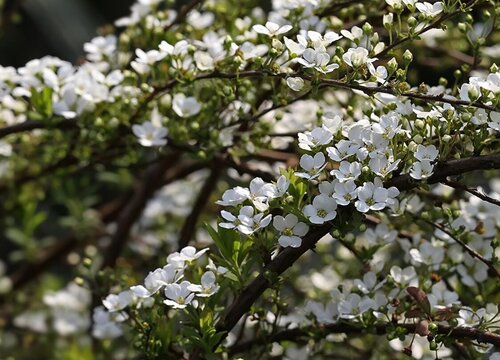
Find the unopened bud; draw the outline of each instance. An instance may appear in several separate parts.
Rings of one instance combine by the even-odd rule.
[[[413,56],[411,52],[407,49],[404,53],[403,56],[403,60],[405,65],[409,64],[413,59]]]
[[[389,72],[393,72],[397,70],[398,69],[398,65],[397,61],[393,56],[393,58],[389,60],[387,64],[387,68]]]

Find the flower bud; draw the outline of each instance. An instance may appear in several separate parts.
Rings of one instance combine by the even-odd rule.
[[[414,141],[418,144],[422,144],[423,140],[422,136],[418,134],[414,137]]]
[[[372,25],[367,22],[368,23],[365,23],[362,27],[364,33],[368,35],[369,35],[373,32],[373,28]]]
[[[479,88],[476,86],[470,86],[468,90],[468,95],[471,100],[475,100],[479,98],[480,94]]]
[[[411,141],[408,146],[408,148],[411,152],[415,152],[417,148],[417,146],[416,142],[412,141]]]
[[[447,142],[451,141],[452,137],[449,135],[447,134],[442,137],[442,141],[445,143],[449,143]]]
[[[408,18],[407,22],[410,28],[415,28],[418,23],[418,22],[416,18],[412,16],[408,17]]]
[[[272,47],[278,51],[280,52],[283,51],[284,47],[283,43],[279,40],[275,38],[272,41]]]
[[[460,32],[465,33],[466,33],[467,29],[467,24],[462,22],[461,22],[458,24],[458,28]]]
[[[387,68],[389,72],[394,72],[398,69],[398,65],[397,61],[393,56],[393,58],[389,60],[387,64]]]
[[[403,63],[406,65],[410,63],[413,59],[413,56],[411,52],[408,49],[404,52],[403,57]]]
[[[418,118],[415,122],[416,127],[420,129],[423,129],[425,126],[425,122],[423,120],[419,119]]]
[[[490,68],[490,72],[495,73],[499,71],[499,67],[495,64],[493,64]]]
[[[393,15],[394,14],[390,13],[383,16],[383,25],[386,29],[390,30],[392,28],[393,24]]]

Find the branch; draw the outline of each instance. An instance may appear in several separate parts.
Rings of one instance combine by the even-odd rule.
[[[176,17],[171,23],[164,27],[164,30],[167,31],[171,29],[174,26],[183,22],[191,10],[200,4],[202,4],[204,0],[194,0],[189,3],[183,6],[178,12]]]
[[[477,170],[500,169],[500,153],[469,157],[461,159],[452,160],[442,163],[438,163],[435,169],[434,174],[427,178],[427,183],[430,184],[446,181],[447,176],[454,176]],[[385,187],[395,186],[401,191],[411,190],[419,185],[420,181],[415,180],[408,174],[404,174],[391,179],[384,184]]]
[[[325,235],[331,230],[331,224],[328,223],[312,229],[302,240],[302,245],[298,248],[287,248],[282,252],[264,268],[263,272],[256,277],[251,283],[244,288],[240,294],[227,309],[216,326],[217,332],[229,332],[262,294],[271,284],[264,274],[271,273],[280,275],[286,270],[303,254],[310,249]],[[441,181],[451,175],[457,175],[475,170],[482,169],[500,168],[500,154],[493,154],[448,161],[437,166],[434,175],[427,179],[427,184],[436,183]],[[395,186],[401,191],[410,190],[417,186],[420,182],[416,182],[407,174],[392,178],[383,185],[386,187]],[[223,341],[223,336],[220,341]]]
[[[214,163],[209,176],[206,180],[199,193],[194,204],[193,204],[191,212],[185,221],[181,230],[178,243],[179,250],[188,245],[196,230],[196,224],[205,206],[217,184],[217,181],[221,173],[221,169],[216,162]]]
[[[456,242],[468,253],[473,257],[484,263],[488,267],[490,272],[500,279],[500,272],[497,270],[492,261],[486,259],[480,254],[460,239],[455,236],[442,225],[437,223],[429,222],[431,221],[426,221],[427,223],[440,230],[452,238]]]
[[[469,188],[466,186],[458,182],[449,180],[446,180],[442,183],[453,188],[465,191],[485,201],[495,205],[500,206],[500,201],[484,194],[474,189]]]
[[[243,352],[257,345],[263,345],[275,342],[292,341],[296,341],[302,339],[310,339],[312,334],[317,333],[319,338],[323,338],[328,334],[333,334],[340,333],[356,335],[357,334],[370,334],[383,335],[387,333],[389,329],[395,326],[405,328],[408,333],[415,333],[417,324],[397,324],[389,323],[377,324],[370,328],[365,328],[350,324],[344,323],[337,323],[321,326],[313,326],[303,329],[296,329],[286,330],[267,337],[263,337],[244,342],[230,347],[229,354],[232,355]],[[488,343],[496,346],[500,346],[500,334],[495,333],[471,327],[452,327],[445,325],[438,325],[438,330],[433,334],[448,335],[456,339],[463,339],[474,340],[481,343]]]
[[[141,214],[149,199],[153,196],[155,192],[162,184],[162,177],[166,170],[177,162],[179,157],[179,153],[175,152],[161,160],[159,163],[151,165],[144,173],[142,183],[138,185],[130,201],[120,214],[117,223],[117,228],[111,239],[110,243],[105,252],[103,261],[102,268],[114,266],[124,247],[127,241],[130,230]]]
[[[21,123],[5,126],[0,129],[0,139],[8,135],[21,132],[30,131],[36,129],[45,129],[49,128],[66,129],[75,128],[77,125],[77,119],[65,119],[55,123],[47,123],[46,121],[42,121],[28,120]]]

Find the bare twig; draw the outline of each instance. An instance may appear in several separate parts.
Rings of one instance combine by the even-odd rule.
[[[467,244],[447,230],[443,225],[429,221],[424,221],[427,223],[440,230],[449,236],[457,243],[468,253],[473,257],[477,259],[486,265],[491,273],[495,275],[498,278],[500,278],[500,272],[497,270],[492,261],[486,259],[480,254],[475,250]]]
[[[446,180],[442,183],[456,189],[457,189],[465,191],[485,201],[495,205],[500,206],[500,201],[484,194],[474,189],[469,188],[466,186],[458,182],[450,180]]]
[[[181,249],[188,245],[196,230],[196,224],[205,206],[217,184],[217,181],[221,172],[220,164],[214,163],[211,168],[211,172],[201,189],[192,208],[191,212],[185,221],[181,230],[178,243],[178,248]]]

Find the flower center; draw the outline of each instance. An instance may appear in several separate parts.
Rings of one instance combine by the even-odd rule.
[[[327,212],[323,209],[319,209],[321,210],[318,210],[317,214],[319,217],[324,218],[327,214]]]
[[[283,234],[286,236],[292,236],[293,234],[293,230],[290,228],[286,228],[283,230]]]

